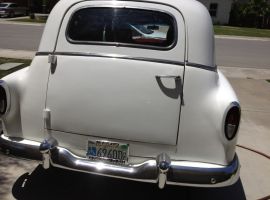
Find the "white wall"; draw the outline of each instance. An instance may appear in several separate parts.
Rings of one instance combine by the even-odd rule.
[[[212,3],[217,3],[218,5],[217,11],[217,15],[216,17],[212,17],[214,23],[227,24],[229,21],[230,12],[231,10],[232,0],[197,0],[204,4],[207,8],[209,10],[211,2]]]

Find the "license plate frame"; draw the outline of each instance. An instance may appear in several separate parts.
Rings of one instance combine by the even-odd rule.
[[[128,164],[129,152],[129,144],[121,143],[117,142],[113,142],[105,140],[88,140],[87,144],[86,157],[91,160],[95,160],[104,161],[104,162],[118,165],[126,165]]]

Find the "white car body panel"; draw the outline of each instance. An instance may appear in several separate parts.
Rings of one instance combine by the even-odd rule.
[[[180,100],[180,89],[174,79],[160,78],[160,86],[157,82],[156,75],[171,75],[183,77],[183,67],[178,66],[139,61],[133,61],[121,59],[102,58],[104,59],[79,56],[57,56],[57,66],[55,72],[51,74],[48,89],[46,106],[51,112],[51,125],[50,129],[55,130],[109,138],[155,143],[175,145],[178,134],[178,125],[181,101]],[[167,90],[172,96],[167,95],[162,90]]]
[[[209,160],[212,162],[216,162],[224,164],[228,163],[234,155],[234,148],[231,148],[236,144],[237,138],[230,142],[226,140],[223,132],[224,120],[224,114],[229,105],[228,102],[232,102],[237,99],[235,94],[225,78],[220,71],[216,73],[191,67],[186,67],[185,75],[184,96],[185,106],[182,107],[180,121],[179,151],[183,155],[182,159],[189,159],[200,160],[206,162]],[[200,159],[205,158],[205,161]]]
[[[34,58],[31,64],[31,67],[26,68],[16,72],[4,78],[9,84],[9,89],[18,92],[11,94],[11,106],[13,112],[9,112],[3,120],[5,122],[4,126],[7,130],[16,128],[16,131],[11,130],[6,132],[8,136],[15,137],[23,137],[27,135],[27,138],[37,141],[42,141],[42,138],[44,138],[44,120],[42,115],[45,104],[46,96],[47,84],[50,68],[47,57]],[[17,123],[14,123],[13,120],[17,120]]]

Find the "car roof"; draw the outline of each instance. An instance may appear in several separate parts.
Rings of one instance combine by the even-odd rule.
[[[155,4],[161,4],[167,6],[172,7],[180,12],[184,19],[185,23],[186,34],[187,52],[187,61],[191,63],[196,63],[207,66],[215,68],[216,66],[215,61],[214,44],[214,40],[212,20],[206,7],[198,1],[194,0],[137,0],[132,1],[124,1],[125,3],[132,2]],[[61,26],[63,17],[64,17],[67,11],[72,6],[82,2],[92,2],[90,3],[101,1],[99,0],[82,1],[80,0],[60,0],[51,12],[46,24],[39,48],[39,52],[52,52],[54,51],[57,40],[59,28]],[[108,4],[113,6],[114,0],[106,0],[101,2],[107,2]]]

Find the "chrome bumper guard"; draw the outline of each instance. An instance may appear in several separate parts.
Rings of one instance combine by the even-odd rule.
[[[163,189],[166,184],[175,185],[179,185],[201,187],[221,187],[230,185],[234,183],[238,180],[240,167],[237,155],[236,155],[231,163],[227,166],[197,162],[183,161],[172,161],[167,154],[161,153],[155,160],[151,159],[145,162],[139,164],[121,165],[115,165],[104,163],[100,161],[92,161],[86,158],[79,157],[75,155],[68,150],[57,146],[57,142],[53,139],[45,140],[41,143],[28,140],[19,140],[15,138],[6,137],[3,133],[0,138],[0,149],[5,153],[25,158],[43,161],[43,166],[46,170],[50,165],[61,168],[106,176],[139,181],[146,182],[158,183],[159,188]]]

